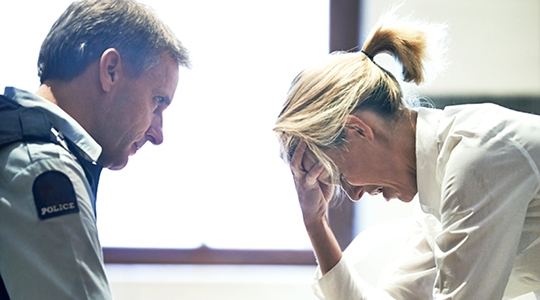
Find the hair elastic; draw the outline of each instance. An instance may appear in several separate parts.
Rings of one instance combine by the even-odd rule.
[[[373,56],[369,54],[363,50],[360,51],[365,54],[372,62],[373,60]]]

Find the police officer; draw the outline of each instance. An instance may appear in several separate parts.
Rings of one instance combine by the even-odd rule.
[[[171,31],[147,8],[133,0],[83,0],[72,3],[52,27],[43,43],[39,54],[38,69],[41,84],[35,94],[8,86],[0,102],[0,299],[113,299],[105,273],[102,254],[96,228],[95,197],[101,168],[122,169],[132,155],[148,141],[157,145],[163,142],[162,113],[172,101],[178,81],[179,66],[189,67],[188,53]]]

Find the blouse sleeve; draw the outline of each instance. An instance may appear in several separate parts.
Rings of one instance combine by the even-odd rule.
[[[317,297],[322,300],[353,300],[374,299],[387,300],[394,299],[385,292],[370,285],[360,278],[360,277],[351,265],[346,258],[342,258],[338,264],[322,277],[321,276],[319,270],[317,273],[318,280],[313,286],[314,292]]]
[[[435,272],[434,258],[431,246],[426,237],[426,229],[431,230],[436,223],[419,209],[415,214],[415,218],[409,217],[388,222],[363,231],[344,252],[342,260],[329,272],[323,276],[317,271],[317,280],[313,286],[316,295],[321,299],[401,299],[431,299]]]
[[[497,139],[481,140],[477,138],[464,136],[459,137],[455,136],[447,140],[439,158],[447,163],[440,166],[438,174],[441,180],[441,201],[440,214],[442,229],[441,233],[435,237],[434,253],[438,268],[433,291],[435,299],[501,299],[510,275],[517,250],[528,205],[538,191],[539,178],[537,169],[528,153],[516,142],[511,139]]]

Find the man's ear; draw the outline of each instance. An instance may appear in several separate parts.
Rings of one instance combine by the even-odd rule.
[[[113,86],[117,83],[119,79],[122,74],[122,64],[121,57],[118,51],[114,48],[110,48],[104,51],[100,59],[100,63],[99,64],[100,68],[99,72],[100,80],[102,88],[105,92],[110,92]]]
[[[361,119],[355,115],[351,114],[346,117],[345,122],[345,128],[349,130],[349,132],[353,134],[357,134],[365,138],[372,140],[374,137],[374,133],[372,128],[366,123]]]

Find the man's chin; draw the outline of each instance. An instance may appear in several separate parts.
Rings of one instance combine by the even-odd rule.
[[[127,164],[128,160],[127,159],[122,163],[113,165],[107,169],[114,170],[120,170],[124,168]]]
[[[124,168],[127,165],[128,161],[128,157],[124,157],[126,158],[114,160],[109,162],[102,162],[103,167],[110,170],[120,170]]]

